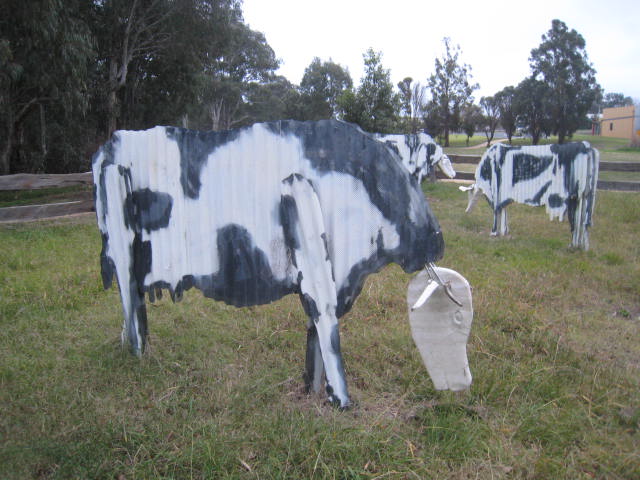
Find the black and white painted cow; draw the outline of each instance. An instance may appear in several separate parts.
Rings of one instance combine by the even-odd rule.
[[[456,174],[449,158],[444,152],[441,146],[436,143],[428,134],[422,133],[415,134],[375,134],[375,138],[384,143],[396,154],[409,173],[417,179],[419,183],[425,178],[438,166],[442,172],[450,178],[454,178]]]
[[[349,401],[341,355],[337,319],[350,310],[367,276],[393,261],[410,273],[442,257],[444,246],[440,227],[419,187],[383,144],[349,123],[329,120],[316,122],[281,121],[221,132],[201,132],[169,127],[157,127],[144,131],[118,131],[93,157],[97,220],[102,236],[101,268],[105,288],[109,287],[115,272],[119,284],[124,313],[123,342],[127,339],[136,355],[142,353],[147,335],[145,291],[152,302],[162,289],[168,289],[175,301],[185,290],[196,286],[205,296],[241,307],[269,303],[293,292],[298,294],[309,318],[305,380],[308,388],[320,389],[322,374],[326,375],[326,389],[330,401],[345,408]]]
[[[481,194],[485,195],[494,213],[492,235],[506,235],[508,231],[506,207],[513,202],[536,206],[545,205],[551,219],[558,218],[562,220],[566,212],[568,214],[572,235],[571,245],[587,250],[589,246],[588,229],[591,225],[595,199],[599,165],[599,152],[590,146],[588,142],[575,142],[559,145],[525,146],[508,146],[498,143],[489,148],[482,157],[476,169],[474,186],[459,188],[470,192],[467,213],[472,209]]]

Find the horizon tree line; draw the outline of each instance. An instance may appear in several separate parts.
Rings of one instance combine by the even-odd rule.
[[[163,123],[204,130],[223,130],[275,119],[313,120],[335,118],[356,123],[366,131],[384,133],[415,133],[424,130],[448,146],[450,132],[484,130],[492,135],[499,123],[510,138],[518,127],[538,142],[542,135],[557,134],[560,142],[571,137],[590,111],[608,103],[627,104],[633,100],[617,92],[603,96],[580,34],[557,19],[530,56],[531,74],[515,87],[509,86],[476,104],[472,93],[480,87],[472,81],[472,67],[460,61],[461,48],[445,37],[443,55],[434,61],[434,72],[423,84],[407,77],[395,86],[382,62],[382,53],[369,49],[363,54],[364,74],[356,87],[347,69],[329,59],[313,58],[298,86],[276,73],[280,63],[262,33],[251,30],[242,17],[242,0],[4,0],[0,17],[0,174],[23,172],[63,173],[88,170],[93,152],[117,129],[145,129]]]

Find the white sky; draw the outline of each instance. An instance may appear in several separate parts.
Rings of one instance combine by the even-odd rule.
[[[492,95],[509,84],[515,86],[531,73],[528,59],[532,49],[540,45],[542,36],[551,28],[551,21],[557,18],[582,35],[586,42],[586,53],[597,72],[596,77],[606,93],[619,92],[640,102],[640,0],[538,0],[527,2],[512,0],[458,1],[424,0],[243,0],[244,21],[253,29],[264,33],[268,42],[281,62],[279,73],[295,84],[299,84],[305,69],[316,55],[322,60],[332,60],[349,70],[355,86],[359,85],[363,70],[363,55],[369,47],[382,52],[382,65],[390,71],[394,85],[408,75],[425,86],[433,71],[435,59],[441,58],[444,52],[443,38],[447,36],[462,48],[461,61],[472,66],[473,81],[480,84],[480,89],[473,93],[477,101],[482,96]]]

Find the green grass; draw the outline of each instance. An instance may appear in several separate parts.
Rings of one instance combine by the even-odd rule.
[[[91,192],[94,187],[86,185],[75,186],[56,188],[49,188],[34,190],[22,190],[0,191],[0,208],[24,205],[53,203],[67,201],[76,199],[87,192]]]
[[[640,477],[640,353],[638,327],[640,320],[640,195],[599,191],[589,252],[569,249],[569,223],[550,222],[543,209],[509,206],[511,237],[490,238],[491,215],[485,203],[465,215],[466,197],[452,184],[426,184],[426,193],[445,233],[446,253],[440,264],[465,274],[473,286],[475,317],[468,348],[474,382],[467,393],[435,392],[410,336],[404,297],[409,276],[393,265],[370,277],[352,311],[341,320],[342,348],[354,407],[344,413],[325,405],[323,397],[302,393],[306,317],[295,295],[266,306],[238,309],[202,298],[197,291],[189,291],[181,304],[165,299],[149,306],[150,351],[139,360],[120,349],[119,338],[122,315],[117,289],[103,291],[99,273],[100,240],[93,215],[50,221],[0,226],[0,405],[0,479],[136,478],[195,479],[222,478],[385,478],[632,479]]]

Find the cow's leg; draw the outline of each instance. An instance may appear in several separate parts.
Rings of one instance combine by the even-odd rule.
[[[581,194],[578,198],[577,205],[575,209],[574,217],[571,222],[572,234],[572,241],[571,246],[588,250],[589,246],[587,219],[587,202]]]
[[[508,234],[507,214],[506,207],[502,206],[495,209],[494,212],[494,218],[491,236],[504,236]]]
[[[501,236],[503,236],[508,235],[509,231],[508,224],[508,220],[507,211],[506,207],[502,207],[500,213],[500,226],[499,231]]]
[[[130,180],[126,175],[122,175],[116,168],[110,168],[105,171],[107,178],[105,183],[110,186],[112,191],[108,198],[108,213],[105,217],[104,221],[110,234],[108,242],[109,248],[108,256],[112,259],[118,283],[123,309],[124,317],[123,328],[121,338],[123,345],[128,341],[132,352],[138,356],[142,354],[145,346],[147,334],[147,324],[146,309],[142,284],[146,261],[150,261],[150,252],[146,250],[148,245],[141,241],[140,232],[135,232],[130,223],[125,220],[123,207],[121,202],[131,191]],[[107,252],[102,252],[105,257]]]
[[[322,379],[324,372],[324,367],[317,330],[314,321],[310,320],[308,325],[307,334],[307,342],[306,359],[304,379],[305,381],[305,389],[308,394],[312,388],[314,392],[319,393],[322,385]]]
[[[318,337],[314,337],[313,329],[309,329],[307,353],[307,382],[315,383],[320,381],[318,377],[319,369],[314,368],[318,362],[316,341],[323,360],[326,377],[326,389],[330,402],[345,408],[349,405],[349,400],[341,354],[336,310],[337,302],[336,286],[333,278],[332,267],[327,249],[325,228],[318,198],[309,181],[296,173],[284,180],[281,213],[287,244],[293,255],[292,259],[298,270],[298,279],[301,299],[306,312],[313,323]],[[314,370],[313,374],[309,375],[312,363]]]
[[[138,288],[137,283],[133,278],[128,281],[122,282],[118,281],[122,300],[124,316],[123,328],[121,338],[123,346],[128,340],[132,353],[138,356],[142,354],[146,345],[147,335],[147,319],[144,295]]]

